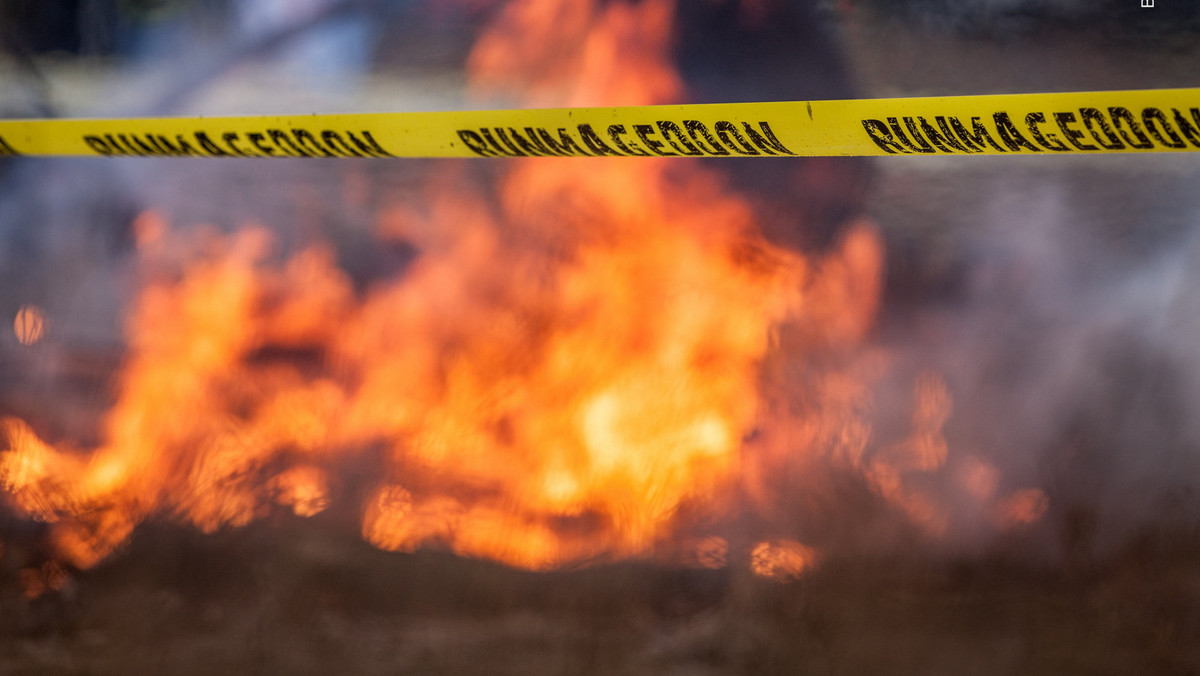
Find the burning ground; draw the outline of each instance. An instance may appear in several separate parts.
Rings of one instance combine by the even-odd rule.
[[[6,628],[17,637],[6,657],[19,667],[77,671],[315,671],[515,672],[694,673],[825,671],[1185,671],[1197,659],[1188,637],[1198,628],[1193,436],[1186,421],[1191,383],[1186,340],[1150,341],[1151,298],[1181,307],[1187,256],[1135,255],[1063,226],[1074,194],[1065,174],[1048,173],[995,189],[995,174],[958,172],[956,189],[976,195],[982,234],[942,246],[956,216],[922,211],[941,174],[885,170],[873,221],[851,207],[814,209],[822,194],[854,193],[855,169],[811,162],[789,171],[648,160],[534,160],[483,166],[459,163],[279,169],[291,178],[264,182],[246,165],[197,170],[202,199],[167,186],[165,165],[122,165],[140,197],[129,210],[102,195],[126,230],[111,261],[63,268],[57,286],[28,284],[15,299],[3,399],[7,445],[1,468],[8,504]],[[496,11],[468,60],[476,91],[531,105],[650,104],[696,96],[672,66],[671,30],[702,23],[666,2],[559,3],[514,2]],[[784,180],[803,179],[792,203],[761,188]],[[1144,379],[1145,370],[1178,373],[1178,391]],[[1099,259],[1116,267],[1102,286],[1086,273]],[[1188,227],[1162,228],[1161,241],[1187,241]],[[1154,445],[1154,462],[1129,455],[1139,441]],[[1157,194],[1184,193],[1187,172]],[[85,318],[63,311],[70,294]]]

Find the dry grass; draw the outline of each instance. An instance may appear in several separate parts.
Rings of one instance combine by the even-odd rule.
[[[1004,557],[958,564],[907,559],[831,561],[802,580],[780,585],[740,571],[691,571],[634,563],[547,574],[528,573],[433,552],[406,555],[381,552],[311,522],[292,522],[205,536],[160,526],[142,530],[128,551],[79,579],[71,592],[27,602],[5,592],[0,674],[118,674],[141,673],[200,674],[722,674],[863,673],[930,674],[1195,673],[1200,661],[1200,538],[1195,534],[1156,534],[1108,560],[1070,569],[1007,561]]]

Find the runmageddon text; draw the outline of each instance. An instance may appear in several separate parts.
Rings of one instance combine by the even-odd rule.
[[[1064,152],[1138,150],[1178,150],[1190,147],[1200,148],[1200,108],[1166,110],[1152,107],[1136,112],[1124,107],[1095,108],[1085,107],[1074,110],[1047,113],[1033,112],[1015,119],[1006,111],[996,112],[990,118],[974,117],[967,119],[951,116],[909,116],[860,120],[871,141],[888,154],[953,154],[994,152]]]
[[[516,127],[486,127],[457,130],[458,136],[471,151],[480,157],[619,156],[631,157],[664,156],[749,156],[796,155],[781,143],[767,122],[735,124],[729,121],[719,121],[710,126],[696,120],[664,121],[642,124],[614,124],[598,129],[590,124],[578,124],[574,128]]]
[[[190,156],[213,157],[394,157],[373,138],[369,131],[352,131],[289,129],[265,129],[257,132],[211,132],[199,131],[171,136],[159,134],[120,134],[86,135],[82,139],[97,154],[109,156]]]

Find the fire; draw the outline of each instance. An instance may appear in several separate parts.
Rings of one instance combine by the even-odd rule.
[[[501,560],[533,567],[606,554],[630,555],[648,551],[683,504],[725,491],[744,436],[755,422],[756,365],[768,349],[772,324],[787,313],[802,263],[781,253],[743,251],[750,216],[742,205],[699,186],[678,190],[695,198],[684,209],[668,205],[666,179],[661,167],[638,171],[641,180],[620,193],[641,201],[641,213],[595,199],[582,242],[561,242],[572,250],[527,252],[496,240],[494,224],[480,225],[480,216],[457,215],[462,231],[446,251],[433,250],[410,270],[404,284],[386,288],[368,302],[361,324],[348,323],[345,359],[368,365],[351,420],[372,429],[391,427],[408,442],[396,450],[396,463],[442,475],[449,463],[459,467],[453,479],[498,496],[506,509],[467,506],[441,492],[429,502],[386,485],[369,511],[365,531],[372,542],[395,549],[417,546],[421,538],[400,538],[381,523],[422,521],[460,553],[494,556],[495,537],[528,539]],[[632,167],[573,167],[561,165],[519,170],[507,185],[528,191],[521,208],[540,215],[586,170],[625,183]],[[408,335],[406,353],[390,353],[383,343],[398,320],[427,328]],[[396,214],[388,223],[389,233],[428,232],[435,228]],[[396,392],[421,393],[417,400],[394,406]],[[546,524],[554,523],[580,535],[554,535]],[[532,191],[528,181],[566,183]],[[455,308],[455,317],[444,317],[439,308]]]
[[[476,91],[493,95],[498,93],[513,96],[530,107],[609,105],[644,105],[679,100],[683,87],[668,58],[674,7],[672,0],[649,0],[637,3],[599,3],[589,0],[570,2],[563,0],[516,0],[508,5],[493,26],[477,43],[469,63]]]
[[[378,214],[378,238],[404,242],[420,253],[402,274],[358,294],[326,248],[316,245],[280,261],[268,230],[253,225],[228,235],[207,227],[177,231],[152,210],[135,222],[142,283],[127,320],[128,353],[98,447],[84,451],[47,444],[19,419],[4,420],[0,478],[15,508],[51,525],[56,552],[74,566],[89,567],[115,551],[148,518],[174,518],[207,532],[244,525],[281,508],[309,517],[342,501],[361,505],[363,537],[380,548],[403,551],[432,546],[532,569],[679,550],[682,531],[734,520],[748,503],[767,513],[787,469],[820,456],[860,472],[876,491],[935,532],[946,518],[940,506],[904,483],[908,474],[938,472],[949,452],[941,431],[952,409],[949,389],[935,373],[918,379],[910,440],[872,454],[865,405],[877,359],[849,360],[869,331],[879,299],[882,259],[880,238],[868,224],[853,224],[831,252],[815,258],[772,246],[760,237],[752,208],[700,165],[649,159],[542,159],[512,164],[489,202],[478,195],[485,189],[451,169],[433,178],[425,203],[396,205]],[[677,100],[683,88],[667,61],[673,5],[665,0],[595,3],[572,0],[518,0],[507,6],[471,56],[471,72],[481,91],[520,96],[529,105],[644,104]],[[798,541],[776,539],[752,545],[751,568],[765,576],[788,580],[811,568],[818,554]],[[695,565],[720,568],[735,558],[728,540],[709,534],[692,540]],[[1037,499],[1018,495],[997,509],[1008,524],[1036,519]],[[343,479],[343,468],[366,462],[377,482],[361,493]],[[812,354],[831,364],[796,374],[796,362],[778,356]]]

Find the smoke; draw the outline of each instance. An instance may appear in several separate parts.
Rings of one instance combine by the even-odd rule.
[[[859,0],[858,4],[880,13],[900,18],[908,22],[960,34],[981,37],[1010,38],[1023,35],[1093,31],[1108,37],[1118,36],[1159,37],[1172,34],[1185,35],[1200,29],[1200,11],[1193,3],[1159,2],[1145,9],[1140,3],[1120,0]]]
[[[1091,556],[1113,552],[1141,533],[1195,529],[1200,489],[1200,429],[1193,413],[1200,405],[1200,352],[1194,339],[1200,300],[1195,269],[1200,250],[1200,207],[1189,187],[1200,168],[1189,158],[1082,159],[1053,166],[1020,162],[1018,167],[992,165],[889,172],[875,210],[894,227],[948,232],[954,243],[941,245],[941,255],[958,259],[936,278],[942,295],[907,292],[895,302],[886,333],[910,357],[944,374],[955,399],[955,412],[947,427],[947,441],[957,455],[983,459],[1000,470],[1003,482],[1043,489],[1050,507],[1041,528],[1043,554],[1056,558],[1081,547]],[[930,259],[937,259],[937,240],[925,239]],[[893,276],[920,276],[912,266],[893,272]],[[922,211],[900,191],[919,193]],[[1090,524],[1080,534],[1078,522]]]

